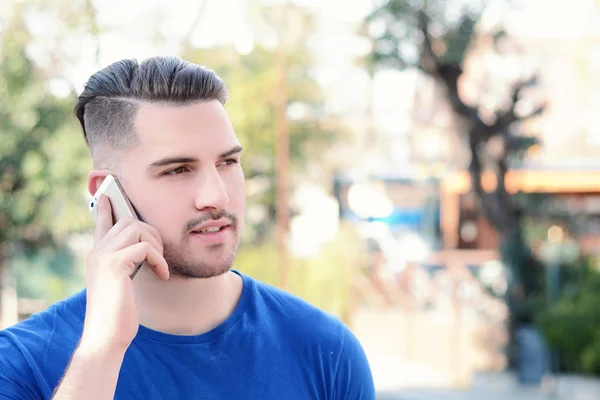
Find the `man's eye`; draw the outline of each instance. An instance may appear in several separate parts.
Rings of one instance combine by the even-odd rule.
[[[231,165],[236,164],[240,161],[238,159],[234,158],[229,158],[231,159],[226,159],[221,162],[225,165]]]
[[[174,169],[164,172],[163,175],[177,175],[188,171],[188,168],[183,166],[181,166]]]

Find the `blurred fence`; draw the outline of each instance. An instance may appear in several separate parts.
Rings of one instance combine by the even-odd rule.
[[[455,252],[452,256],[444,255],[444,263],[435,267],[433,274],[425,265],[413,265],[405,268],[401,274],[385,277],[371,275],[358,278],[356,286],[362,305],[353,314],[352,327],[367,352],[379,390],[389,390],[401,387],[468,387],[477,371],[503,371],[507,365],[506,345],[508,344],[507,307],[500,298],[490,295],[472,272],[473,254]]]

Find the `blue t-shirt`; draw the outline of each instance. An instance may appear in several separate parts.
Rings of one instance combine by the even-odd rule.
[[[176,336],[155,331],[142,326],[127,351],[120,371],[115,399],[204,399],[267,400],[271,399],[302,400],[330,399],[345,400],[375,400],[375,394],[372,376],[364,351],[354,335],[338,320],[294,296],[242,274],[243,288],[240,300],[234,311],[221,325],[206,333],[194,336]],[[81,336],[85,311],[86,294],[84,290],[19,323],[0,332],[0,400],[50,399],[64,372]]]

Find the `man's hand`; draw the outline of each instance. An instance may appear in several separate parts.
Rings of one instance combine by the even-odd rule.
[[[165,280],[169,277],[168,267],[163,255],[162,241],[156,229],[136,219],[130,218],[121,219],[113,227],[110,203],[104,195],[99,201],[98,219],[95,234],[95,243],[87,261],[87,300],[86,315],[81,345],[88,345],[113,348],[127,348],[137,333],[139,324],[137,308],[135,303],[131,276],[139,264],[145,261],[146,266],[152,268],[158,277]]]
[[[168,266],[162,254],[163,250],[162,241],[156,229],[134,218],[121,219],[113,226],[111,205],[107,198],[103,195],[99,200],[97,225],[94,238],[94,246],[87,259],[87,296],[86,313],[82,337],[78,347],[73,356],[62,382],[56,392],[54,399],[113,399],[119,372],[125,352],[138,331],[139,321],[131,277],[139,264],[145,261],[145,266],[150,267],[159,278],[165,280],[169,278]]]

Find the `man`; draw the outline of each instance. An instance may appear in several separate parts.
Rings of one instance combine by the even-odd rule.
[[[173,57],[155,57],[138,64],[135,60],[121,60],[92,75],[75,108],[95,165],[88,177],[88,190],[93,195],[109,172],[117,177],[141,219],[123,219],[113,225],[110,201],[100,198],[94,246],[87,259],[87,289],[14,326],[0,332],[0,398],[14,400],[37,399],[295,399],[375,399],[373,380],[364,352],[353,334],[338,320],[284,292],[231,270],[244,222],[245,186],[240,160],[242,150],[224,107],[227,93],[224,83],[212,71]],[[147,261],[132,280],[137,264]]]

